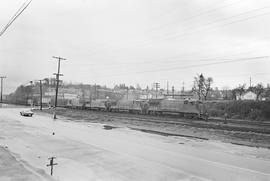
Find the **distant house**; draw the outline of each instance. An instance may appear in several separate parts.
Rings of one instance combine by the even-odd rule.
[[[249,91],[247,92],[240,96],[241,95],[237,95],[237,98],[236,96],[237,100],[256,100],[257,96],[256,94],[251,91]]]

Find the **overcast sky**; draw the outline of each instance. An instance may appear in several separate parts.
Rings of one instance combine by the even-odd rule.
[[[166,88],[166,81],[169,81],[170,87],[174,85],[176,89],[180,89],[184,81],[186,89],[191,89],[193,79],[196,74],[201,73],[214,79],[214,86],[233,88],[239,84],[248,83],[251,75],[253,84],[261,82],[265,85],[270,82],[270,59],[264,56],[270,56],[270,0],[264,0],[33,0],[27,9],[0,38],[0,74],[8,77],[4,80],[5,93],[13,92],[18,85],[25,84],[30,81],[52,76],[57,70],[57,62],[51,56],[61,56],[68,60],[61,63],[61,71],[64,75],[62,79],[67,82],[93,84],[95,83],[112,87],[116,84],[123,83],[130,85],[140,84],[143,88],[155,82],[160,82],[162,88]],[[0,27],[3,28],[25,0],[0,0]]]

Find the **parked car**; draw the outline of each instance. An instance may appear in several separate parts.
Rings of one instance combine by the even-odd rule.
[[[30,110],[24,110],[19,113],[23,116],[27,116],[32,117],[34,113]]]

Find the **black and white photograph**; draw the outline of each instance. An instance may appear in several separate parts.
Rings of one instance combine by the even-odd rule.
[[[0,181],[270,181],[270,0],[0,0],[0,170]]]

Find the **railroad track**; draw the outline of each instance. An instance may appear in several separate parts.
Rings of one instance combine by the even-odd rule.
[[[194,127],[196,128],[211,129],[228,131],[247,132],[252,133],[269,134],[270,136],[270,123],[260,122],[256,122],[241,120],[230,120],[232,119],[227,120],[227,124],[224,124],[224,120],[215,118],[211,118],[206,121],[197,119],[185,119],[170,115],[162,115],[156,116],[150,115],[132,114],[128,113],[110,112],[91,111],[87,110],[67,109],[68,110],[75,113],[83,113],[78,116],[82,116],[85,114],[93,113],[96,115],[101,115],[109,119],[115,119],[123,121],[128,121],[131,123],[138,122],[155,123],[167,125],[176,125],[188,127]],[[85,118],[87,119],[87,114]]]
[[[253,127],[255,126],[250,126],[244,125],[246,126],[241,125],[237,124],[239,125],[233,124],[235,125],[229,124],[217,123],[217,124],[214,122],[196,121],[190,120],[184,121],[186,120],[178,120],[176,121],[170,120],[152,119],[131,117],[113,116],[110,115],[110,118],[121,119],[126,119],[132,121],[144,122],[159,123],[175,125],[180,125],[180,126],[201,128],[212,129],[224,130],[229,131],[252,132],[257,133],[270,134],[270,128],[268,128],[260,126]]]

